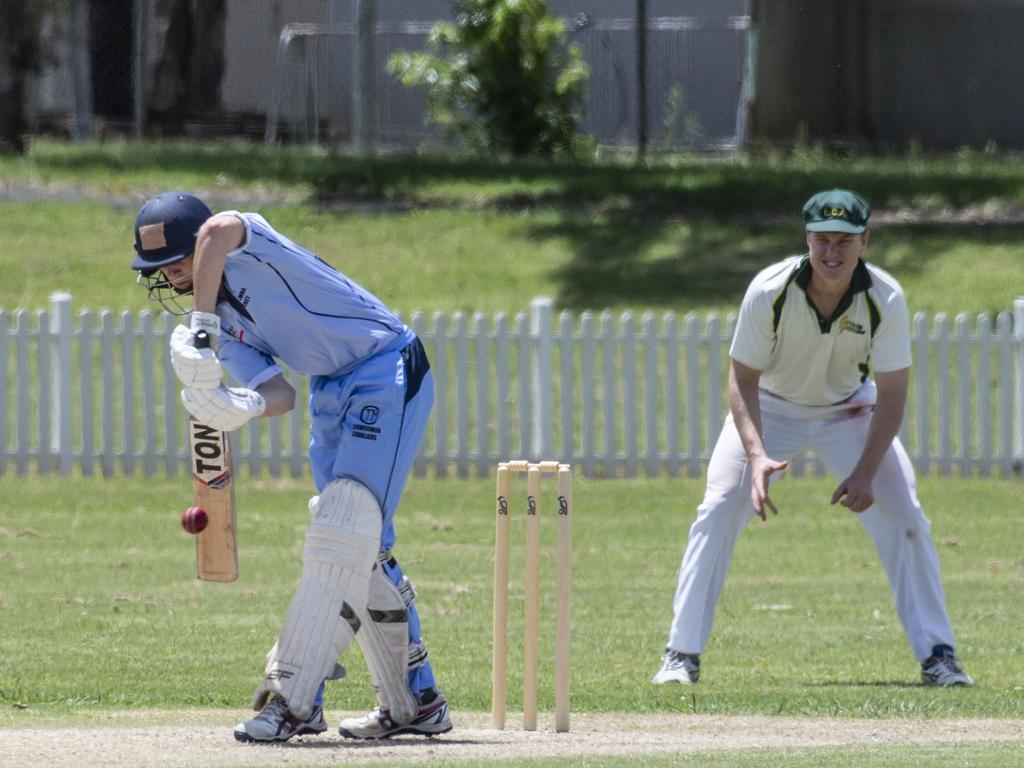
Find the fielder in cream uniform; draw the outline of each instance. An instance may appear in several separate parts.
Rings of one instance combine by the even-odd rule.
[[[779,262],[761,271],[751,282],[743,300],[730,353],[729,393],[730,411],[709,463],[705,496],[697,511],[680,569],[667,648],[653,683],[697,683],[704,651],[737,536],[755,515],[766,521],[766,511],[778,512],[769,495],[770,479],[803,451],[814,452],[839,481],[831,500],[855,512],[875,544],[892,589],[897,611],[910,646],[920,663],[925,685],[971,685],[957,661],[930,526],[916,497],[913,467],[897,436],[903,415],[911,360],[908,313],[904,294],[894,278],[860,258],[868,243],[869,204],[851,191],[833,189],[813,195],[803,209],[809,253]]]

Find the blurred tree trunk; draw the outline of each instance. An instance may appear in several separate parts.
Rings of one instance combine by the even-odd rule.
[[[30,27],[23,0],[0,0],[0,154],[24,153],[26,128],[25,99],[25,81],[33,61]]]
[[[155,0],[153,7],[153,18],[150,35],[151,73],[147,103],[157,122],[172,130],[180,130],[186,117],[209,117],[221,111],[220,89],[224,68],[224,49],[226,14],[226,0]]]
[[[88,16],[88,44],[91,78],[93,114],[109,121],[126,123],[132,118],[132,95],[133,44],[132,25],[134,0],[91,0]]]

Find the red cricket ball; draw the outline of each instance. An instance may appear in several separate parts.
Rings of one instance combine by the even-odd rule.
[[[191,506],[185,510],[182,516],[181,521],[182,526],[185,531],[191,534],[198,534],[206,528],[209,521],[206,511],[200,507],[196,506]]]

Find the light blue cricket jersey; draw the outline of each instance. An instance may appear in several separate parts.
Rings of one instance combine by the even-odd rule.
[[[380,352],[403,348],[414,339],[414,333],[377,298],[314,254],[275,231],[260,214],[229,211],[243,222],[246,228],[245,242],[227,257],[224,272],[224,289],[216,307],[223,326],[218,355],[233,377],[243,386],[254,388],[282,371],[278,360],[300,374],[334,377],[347,373]]]

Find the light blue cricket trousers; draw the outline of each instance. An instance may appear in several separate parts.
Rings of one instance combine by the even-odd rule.
[[[364,362],[357,370],[340,377],[312,376],[310,382],[311,443],[308,451],[318,493],[334,479],[350,478],[365,484],[379,501],[383,512],[381,552],[389,552],[395,544],[394,516],[426,427],[434,399],[433,377],[421,342],[417,338],[403,349],[381,353]],[[435,679],[425,651],[421,651],[422,662],[409,670],[409,689],[415,694],[435,686]],[[421,623],[414,601],[407,607],[410,648],[422,648]],[[384,572],[396,586],[402,582],[403,570],[392,556],[381,559]],[[322,704],[323,685],[315,698],[318,706]]]

